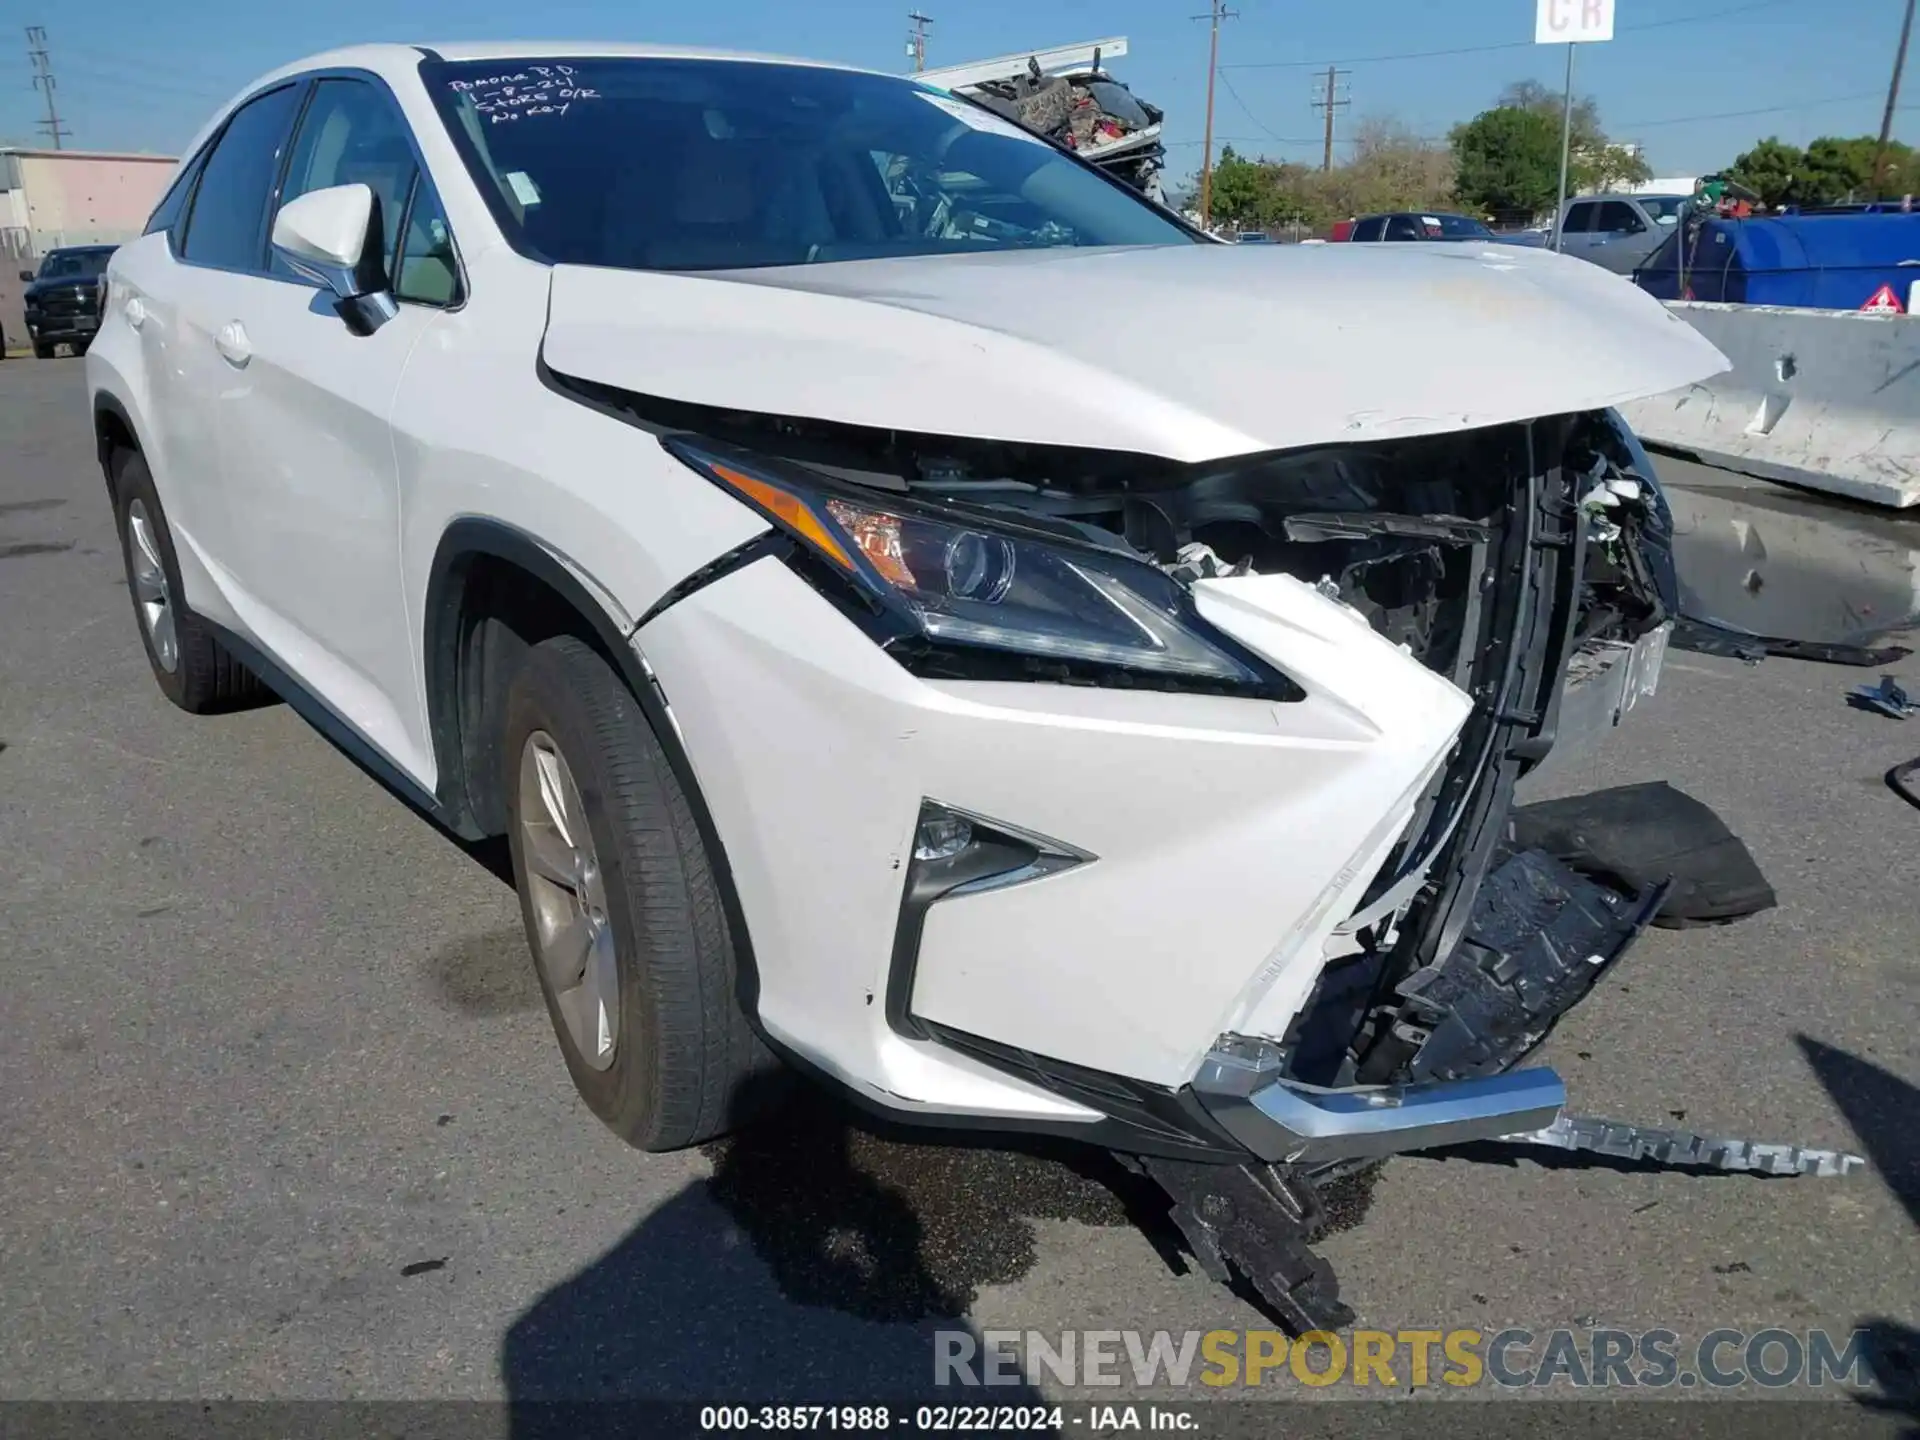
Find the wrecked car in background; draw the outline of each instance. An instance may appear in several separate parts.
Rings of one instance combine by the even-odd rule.
[[[1164,111],[1142,100],[1104,68],[1103,62],[1127,53],[1125,37],[1114,38],[924,72],[915,78],[965,96],[1019,122],[1158,202],[1163,202],[1164,147],[1160,141]]]
[[[1669,519],[1652,467],[1613,407],[1723,370],[1720,352],[1645,293],[1562,256],[1500,247],[1223,246],[987,106],[919,82],[816,64],[615,47],[489,45],[339,51],[263,77],[207,128],[143,237],[121,249],[86,379],[140,633],[160,689],[186,711],[226,709],[271,684],[398,793],[468,842],[504,836],[558,1046],[584,1103],[631,1145],[671,1150],[739,1124],[778,1057],[893,1118],[978,1132],[1037,1131],[1107,1148],[1154,1179],[1204,1267],[1250,1286],[1293,1328],[1337,1326],[1347,1314],[1312,1242],[1323,1183],[1389,1153],[1495,1139],[1777,1172],[1841,1172],[1852,1158],[1575,1119],[1552,1070],[1515,1068],[1671,901],[1664,876],[1596,878],[1513,826],[1515,784],[1574,732],[1609,727],[1653,685],[1676,606]]]

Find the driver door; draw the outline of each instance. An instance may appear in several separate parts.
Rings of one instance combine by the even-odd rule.
[[[370,79],[319,78],[292,142],[285,178],[268,214],[301,195],[336,185],[366,183],[377,197],[382,248],[399,303],[396,315],[367,335],[354,334],[336,312],[333,295],[295,274],[277,254],[237,289],[220,352],[231,373],[231,397],[223,408],[222,467],[241,559],[240,589],[254,602],[248,623],[259,643],[385,757],[418,779],[432,775],[432,760],[420,749],[416,645],[406,626],[400,548],[400,499],[390,417],[401,376],[422,334],[458,295],[451,264],[437,268],[438,283],[422,283],[421,250],[436,243],[450,260],[451,243],[436,195],[417,161],[405,120],[389,94]]]

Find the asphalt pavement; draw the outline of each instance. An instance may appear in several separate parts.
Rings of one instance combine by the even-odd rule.
[[[650,1396],[851,1400],[928,1393],[934,1330],[1259,1328],[1260,1315],[1206,1277],[1169,1266],[1167,1231],[1115,1166],[1067,1147],[971,1148],[884,1133],[814,1096],[752,1133],[702,1151],[647,1157],[624,1148],[575,1101],[541,1005],[511,889],[370,780],[283,706],[196,720],[164,702],[143,659],[90,435],[80,361],[0,365],[0,1399]],[[1845,691],[1875,674],[1774,658],[1758,664],[1680,653],[1633,724],[1553,777],[1556,793],[1663,778],[1715,807],[1747,842],[1779,894],[1779,909],[1724,928],[1652,932],[1545,1047],[1584,1113],[1860,1151],[1870,1170],[1847,1181],[1767,1180],[1474,1158],[1400,1158],[1344,1199],[1341,1230],[1322,1244],[1363,1324],[1382,1328],[1873,1329],[1889,1393],[1911,1384],[1920,1320],[1920,815],[1882,783],[1888,768],[1920,753],[1920,727],[1848,708]],[[1675,465],[1697,585],[1731,608],[1781,585],[1810,585],[1826,629],[1877,629],[1911,617],[1917,520],[1877,517]],[[1800,526],[1851,559],[1802,567],[1749,541]]]

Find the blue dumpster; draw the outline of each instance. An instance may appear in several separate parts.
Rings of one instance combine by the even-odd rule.
[[[1920,298],[1920,213],[1864,212],[1737,219],[1704,216],[1694,227],[1683,221],[1634,273],[1634,282],[1660,298],[1845,310],[1861,309],[1885,287],[1909,313]],[[1694,240],[1684,268],[1680,262],[1690,231]]]

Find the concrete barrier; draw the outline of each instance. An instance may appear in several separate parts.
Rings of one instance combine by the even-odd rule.
[[[1712,341],[1731,360],[1731,370],[1701,383],[1623,406],[1622,413],[1647,443],[1691,455],[1727,469],[1899,508],[1920,504],[1920,317],[1697,302],[1670,302],[1668,307]]]

